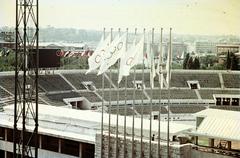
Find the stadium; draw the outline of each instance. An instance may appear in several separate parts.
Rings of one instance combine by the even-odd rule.
[[[123,2],[105,2],[97,3],[94,7],[90,2],[88,8],[85,3],[77,1],[73,2],[41,2],[44,7],[43,16],[39,16],[40,5],[38,0],[16,0],[15,9],[15,30],[3,27],[0,38],[0,158],[111,158],[137,158],[221,158],[240,157],[240,70],[240,37],[229,35],[235,33],[231,29],[230,19],[225,19],[226,27],[223,23],[220,14],[238,12],[233,6],[217,14],[211,14],[216,2],[199,5],[198,2],[174,2],[163,4],[148,1],[135,3]],[[104,25],[103,32],[91,30],[54,28],[52,24],[58,25],[58,19],[67,26],[86,26],[91,29],[90,25]],[[225,36],[179,35],[172,32],[175,24],[182,24],[174,30],[185,29],[186,33],[191,33],[212,34],[221,32]],[[43,29],[39,22],[43,22],[56,12],[55,17],[46,24],[48,28]],[[225,7],[226,3],[218,2],[217,11],[221,5]],[[220,21],[219,25],[213,25],[210,21]],[[9,3],[9,13],[14,5]],[[202,11],[206,12],[203,17],[198,14]],[[149,29],[149,24],[159,28]],[[164,18],[170,23],[165,26]],[[160,9],[161,13],[152,18]],[[142,9],[138,10],[138,5],[142,5]],[[120,24],[121,18],[126,22]],[[127,13],[127,5],[131,12]],[[68,12],[73,14],[67,18]],[[129,25],[130,28],[120,29]],[[209,4],[208,10],[203,10]],[[136,25],[140,27],[132,30]],[[188,22],[182,25],[185,19]],[[180,9],[174,8],[176,4]],[[189,16],[195,12],[194,17]],[[207,30],[213,26],[212,31]],[[206,22],[200,21],[207,18]],[[100,14],[106,11],[106,15]],[[113,25],[115,19],[117,23]],[[119,14],[123,12],[128,14]]]
[[[135,115],[135,134],[139,136],[140,130],[140,125],[138,122],[142,113],[147,128],[150,114],[150,103],[152,104],[153,132],[156,138],[153,142],[153,148],[157,143],[157,130],[159,115],[161,122],[161,135],[162,157],[166,156],[166,150],[164,153],[164,142],[166,145],[166,137],[167,133],[166,128],[168,96],[166,87],[161,89],[160,102],[159,101],[159,87],[151,89],[150,84],[149,73],[145,72],[144,82],[137,82],[142,80],[142,72],[131,73],[127,78],[127,82],[124,80],[119,84],[119,88],[117,91],[117,72],[112,71],[105,74],[105,88],[102,87],[102,78],[95,73],[85,74],[85,70],[55,70],[50,72],[44,71],[40,72],[39,77],[39,134],[40,140],[39,153],[39,157],[71,157],[99,157],[101,113],[102,109],[102,102],[104,102],[104,136],[108,136],[108,125],[109,113],[111,113],[111,134],[114,139],[115,129],[116,114],[119,113],[119,135],[123,136],[124,118],[127,114],[127,134],[129,146],[127,154],[131,154],[131,147],[132,116]],[[170,92],[170,134],[172,150],[171,157],[188,157],[185,155],[193,154],[189,157],[195,157],[201,153],[207,154],[207,157],[228,157],[225,155],[239,156],[239,139],[237,135],[239,125],[239,116],[240,106],[239,102],[240,96],[240,73],[236,71],[228,71],[174,70],[172,72]],[[0,77],[1,101],[0,99],[1,111],[1,157],[7,156],[11,156],[12,151],[13,117],[14,91],[14,72],[1,72]],[[218,110],[214,112],[223,114],[220,118],[233,112],[237,116],[232,118],[236,120],[236,125],[232,132],[237,132],[233,137],[227,135],[219,137],[217,129],[212,135],[200,135],[196,129],[198,112],[199,113],[210,110]],[[216,139],[215,143],[210,146],[200,143],[206,138]],[[105,146],[104,151],[107,156],[108,150],[108,142],[106,138],[104,142]],[[217,144],[225,144],[225,148],[218,148]],[[148,140],[148,129],[144,134],[146,140]],[[30,128],[33,122],[29,120],[27,124]],[[124,148],[119,145],[120,154]],[[212,113],[210,117],[215,117],[215,113]],[[139,154],[137,150],[139,143],[136,147],[136,154]],[[133,96],[135,90],[135,96],[133,105]],[[110,152],[115,152],[113,146]],[[159,84],[156,78],[155,85]],[[221,126],[226,125],[223,123],[217,126]],[[199,136],[198,143],[195,139]],[[215,125],[214,122],[208,128]],[[229,142],[233,142],[230,148]],[[179,148],[183,148],[183,150],[175,150]],[[135,86],[133,81],[135,75]],[[148,145],[146,141],[146,151]],[[125,88],[125,83],[127,83],[127,87]],[[200,138],[204,138],[201,142]],[[139,84],[142,84],[139,89]],[[141,88],[143,84],[144,89]]]

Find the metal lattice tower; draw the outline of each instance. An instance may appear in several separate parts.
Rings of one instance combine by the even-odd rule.
[[[38,108],[38,65],[38,38],[39,34],[38,21],[38,0],[16,0],[16,18],[15,57],[15,93],[14,116],[14,127],[13,138],[14,142],[13,151],[14,157],[23,157],[21,158],[30,157],[38,158]]]

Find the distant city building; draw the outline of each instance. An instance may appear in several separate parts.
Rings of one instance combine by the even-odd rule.
[[[220,45],[216,45],[218,60],[219,58],[218,62],[220,63],[224,63],[226,61],[228,52],[231,53],[235,54],[239,61],[240,57],[240,44],[218,44]]]
[[[88,45],[85,43],[71,43],[55,42],[40,42],[39,45],[40,47],[45,48],[55,48],[67,50],[86,50],[88,49]]]
[[[203,42],[196,42],[195,45],[195,52],[198,53],[216,53],[216,47],[217,43],[213,42],[210,42],[207,41]]]
[[[1,39],[0,37],[0,48],[7,48],[14,49],[15,47],[14,36],[14,32],[1,32],[0,35]]]
[[[172,53],[173,57],[181,56],[183,52],[187,52],[188,48],[188,45],[186,43],[180,42],[173,42],[172,45]],[[163,47],[165,54],[166,55],[168,51],[169,48],[168,47],[169,43],[165,44],[164,43]]]
[[[231,53],[235,53],[233,54],[238,53],[239,53],[240,48],[240,44],[218,44],[220,45],[216,45],[217,50],[217,54],[219,55],[223,55],[229,53],[227,52]]]
[[[0,40],[0,48],[7,48],[14,49],[15,47],[15,43],[13,42],[8,42]]]

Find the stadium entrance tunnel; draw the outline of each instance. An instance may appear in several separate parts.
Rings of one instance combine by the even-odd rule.
[[[64,100],[70,104],[72,109],[87,110],[91,110],[92,108],[91,104],[86,98],[82,97],[78,98],[70,98],[66,100],[68,101]]]

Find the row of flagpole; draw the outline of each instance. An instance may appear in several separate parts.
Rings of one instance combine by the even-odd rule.
[[[143,152],[143,119],[144,101],[145,97],[144,92],[144,84],[145,74],[144,70],[146,58],[145,60],[146,53],[148,58],[148,67],[150,63],[150,88],[151,92],[150,97],[150,116],[149,139],[149,158],[152,157],[151,150],[152,152],[152,105],[153,91],[155,72],[155,64],[153,51],[154,39],[154,27],[152,30],[152,37],[151,42],[147,46],[147,53],[144,49],[145,43],[145,29],[143,30],[143,34],[139,42],[136,45],[137,29],[135,29],[134,40],[133,45],[128,49],[128,29],[126,29],[126,33],[121,34],[120,29],[118,31],[118,35],[113,40],[113,29],[111,29],[110,35],[106,36],[106,30],[104,27],[103,36],[98,46],[92,56],[88,59],[89,65],[89,70],[86,72],[88,73],[99,68],[98,75],[102,74],[102,99],[105,95],[104,91],[105,87],[105,73],[109,68],[109,77],[112,81],[112,75],[111,66],[118,62],[118,75],[122,74],[119,78],[117,85],[117,104],[116,127],[116,153],[115,157],[117,158],[119,154],[118,144],[119,130],[118,126],[119,124],[119,84],[123,76],[125,76],[125,88],[124,121],[124,125],[123,156],[126,157],[126,152],[127,148],[126,141],[126,128],[127,98],[127,76],[130,75],[130,70],[133,66],[134,72],[134,84],[135,86],[136,80],[136,64],[142,64],[142,86],[141,109],[141,126],[140,141],[141,157],[144,157]],[[161,104],[161,90],[163,86],[163,54],[162,49],[163,37],[163,29],[161,28],[160,40],[159,47],[159,54],[157,72],[159,76],[159,102],[158,125],[158,148],[157,152],[159,158],[160,156],[160,126]],[[166,79],[168,91],[168,102],[167,137],[167,153],[168,157],[170,156],[169,143],[169,121],[170,99],[170,82],[171,72],[172,50],[171,46],[172,42],[171,33],[172,29],[170,27],[170,38],[168,54],[166,69],[167,67],[167,79]],[[133,111],[132,118],[132,154],[131,152],[132,158],[136,156],[134,145],[135,133],[134,129],[135,121],[135,95],[136,87],[134,86],[133,93],[133,103],[132,107]],[[109,100],[108,111],[109,115],[108,119],[108,157],[110,157],[110,153],[111,143],[110,139],[111,129],[111,100],[112,86],[110,82]],[[103,155],[103,131],[104,129],[103,118],[105,102],[103,98],[102,102],[101,133],[101,158]],[[128,64],[124,65],[125,72],[121,72],[121,66],[125,63],[130,62],[129,66]],[[142,63],[138,62],[142,59]],[[149,35],[148,37],[148,42],[149,42]],[[135,53],[129,52],[129,50]]]

